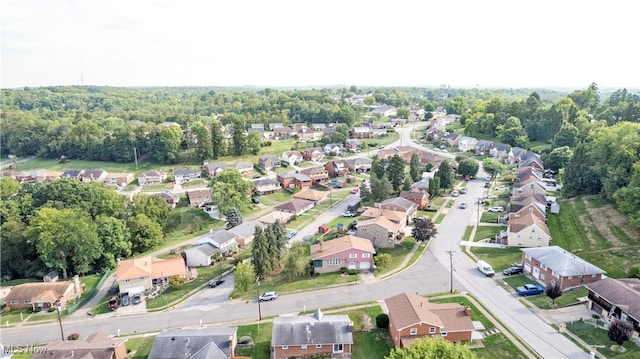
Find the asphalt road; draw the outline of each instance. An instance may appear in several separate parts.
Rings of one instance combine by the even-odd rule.
[[[456,208],[460,201],[471,203],[484,191],[482,180],[468,182],[468,193],[457,198],[455,204],[439,227],[439,234],[431,241],[429,249],[414,266],[384,281],[375,280],[364,284],[332,288],[280,296],[276,301],[260,303],[262,318],[305,311],[310,312],[319,307],[332,307],[382,299],[404,292],[417,292],[421,294],[441,293],[450,289],[470,291],[488,308],[544,358],[587,358],[587,354],[552,328],[520,303],[517,298],[500,288],[493,279],[484,277],[475,267],[475,263],[461,252],[460,242],[466,227],[474,224],[477,219],[477,205],[471,205],[465,209]],[[232,284],[232,278],[228,278],[222,286],[214,289],[206,288],[183,304],[163,312],[128,316],[101,316],[76,319],[72,318],[62,321],[65,333],[78,332],[83,336],[99,331],[115,335],[156,332],[164,328],[207,325],[238,325],[258,318],[258,303],[254,300],[246,302],[235,302],[228,299]],[[4,344],[25,345],[60,339],[60,327],[55,323],[25,325],[1,330],[1,340]],[[344,211],[350,199],[357,195],[350,195],[322,215],[293,238],[300,239],[307,234],[314,233],[319,225],[327,222]],[[414,144],[409,137],[412,126],[400,129],[400,139],[390,146]],[[450,259],[453,263],[453,285],[450,281]],[[412,145],[419,148],[424,146]]]

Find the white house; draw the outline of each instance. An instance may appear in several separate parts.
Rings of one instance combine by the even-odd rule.
[[[465,152],[475,150],[475,147],[478,141],[476,138],[463,136],[459,141],[458,144],[458,150],[462,152]]]

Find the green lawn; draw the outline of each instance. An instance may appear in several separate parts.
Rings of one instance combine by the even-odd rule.
[[[6,310],[2,317],[1,316],[2,325],[7,325],[7,321],[11,325],[16,324],[21,322],[33,313],[30,308],[24,308],[22,309],[10,310]]]
[[[145,359],[149,356],[153,343],[155,339],[155,335],[151,336],[143,336],[139,337],[127,338],[126,347],[129,354],[126,358],[135,359]]]
[[[182,184],[181,187],[185,189],[201,187],[207,187],[209,182],[205,179],[195,179],[189,181]]]
[[[606,331],[598,328],[587,322],[578,320],[573,322],[566,323],[566,328],[579,337],[591,345],[600,345],[605,346],[596,348],[599,353],[603,354],[606,358],[613,359],[628,359],[640,357],[640,347],[632,342],[628,341],[623,344],[623,346],[626,350],[623,354],[610,349],[612,345],[618,345],[609,339]]]
[[[482,239],[489,238],[494,239],[496,235],[500,233],[501,230],[504,230],[508,227],[504,226],[485,226],[481,225],[477,228],[473,241],[478,241]]]
[[[588,290],[585,288],[573,289],[575,290],[566,291],[559,297],[555,301],[557,307],[560,307],[579,303],[578,298],[582,297],[586,297],[588,294]],[[541,309],[552,309],[552,300],[548,296],[544,295],[545,296],[538,296],[532,297],[528,300],[537,307]]]
[[[384,359],[386,355],[388,355],[392,347],[392,341],[387,329],[374,328],[369,331],[359,331],[353,333],[354,344],[353,348],[352,357],[354,359]]]
[[[478,359],[484,359],[507,358],[511,359],[518,358],[529,358],[512,342],[502,333],[497,333],[481,339],[485,348],[471,349],[476,355]]]
[[[340,273],[327,273],[325,274],[318,275],[311,277],[307,277],[292,281],[288,280],[281,276],[271,277],[260,281],[259,292],[274,291],[282,294],[289,292],[304,290],[312,290],[328,286],[328,285],[353,283],[357,281],[359,277],[358,275],[343,275]],[[252,288],[249,292],[243,293],[237,293],[235,292],[231,295],[236,298],[245,300],[255,298],[255,288]]]
[[[470,307],[472,311],[471,316],[472,321],[480,321],[484,325],[486,329],[490,329],[495,328],[495,324],[486,316],[478,310],[478,308],[467,298],[463,296],[453,296],[455,297],[437,298],[428,298],[429,302],[436,303],[462,303],[466,306]]]
[[[253,340],[255,345],[251,347],[238,347],[238,356],[245,356],[250,357],[253,359],[270,359],[270,346],[272,334],[272,322],[267,323],[263,323],[239,326],[237,334],[239,342],[242,337],[247,336],[251,337]]]
[[[418,244],[413,240],[403,240],[403,245],[395,248],[377,248],[377,255],[385,253],[391,255],[391,261],[389,265],[385,267],[381,268],[379,267],[375,274],[376,277],[384,276],[385,274],[401,265],[404,260],[411,250],[413,246]]]
[[[465,232],[462,239],[464,241],[469,241],[470,239],[471,232],[473,231],[474,226],[467,226],[465,230]]]
[[[516,247],[504,248],[471,247],[471,250],[477,257],[486,261],[491,265],[496,272],[500,272],[515,263],[520,263],[522,258],[522,253],[520,249]]]

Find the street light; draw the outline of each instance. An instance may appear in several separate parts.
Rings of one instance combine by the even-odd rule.
[[[259,316],[259,320],[260,322],[262,318],[261,313],[261,308],[260,299],[259,288],[260,284],[259,280],[259,276],[257,276],[256,279],[256,287],[257,299]]]

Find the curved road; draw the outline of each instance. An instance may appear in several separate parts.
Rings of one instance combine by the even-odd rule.
[[[450,289],[449,251],[453,251],[454,289],[471,291],[488,308],[544,358],[584,358],[588,357],[581,349],[556,331],[520,303],[518,299],[498,286],[494,280],[485,277],[475,269],[474,262],[462,253],[460,245],[466,226],[474,224],[477,217],[474,205],[461,210],[455,204],[439,227],[439,233],[431,242],[428,250],[414,266],[384,281],[374,280],[358,285],[338,287],[280,296],[276,301],[260,304],[262,318],[305,311],[310,312],[319,307],[332,307],[383,299],[404,292],[414,292],[429,294],[446,292]],[[164,328],[206,325],[236,325],[259,318],[257,302],[234,302],[228,299],[232,284],[229,279],[223,286],[213,289],[205,289],[191,298],[184,304],[163,312],[126,316],[98,316],[94,318],[68,319],[63,322],[65,333],[77,332],[86,335],[98,331],[119,335],[159,331]],[[2,330],[2,343],[7,344],[33,344],[60,339],[59,323],[55,323],[24,325]],[[470,203],[483,192],[482,181],[470,181],[467,186],[468,193],[456,199],[456,203],[463,201]],[[414,143],[410,138],[411,126],[399,129],[400,139],[391,146],[408,145],[452,158],[453,155],[434,152]],[[326,222],[325,218],[333,218],[345,210],[351,195],[320,216],[317,221]],[[313,232],[317,226],[315,221],[299,234]]]

